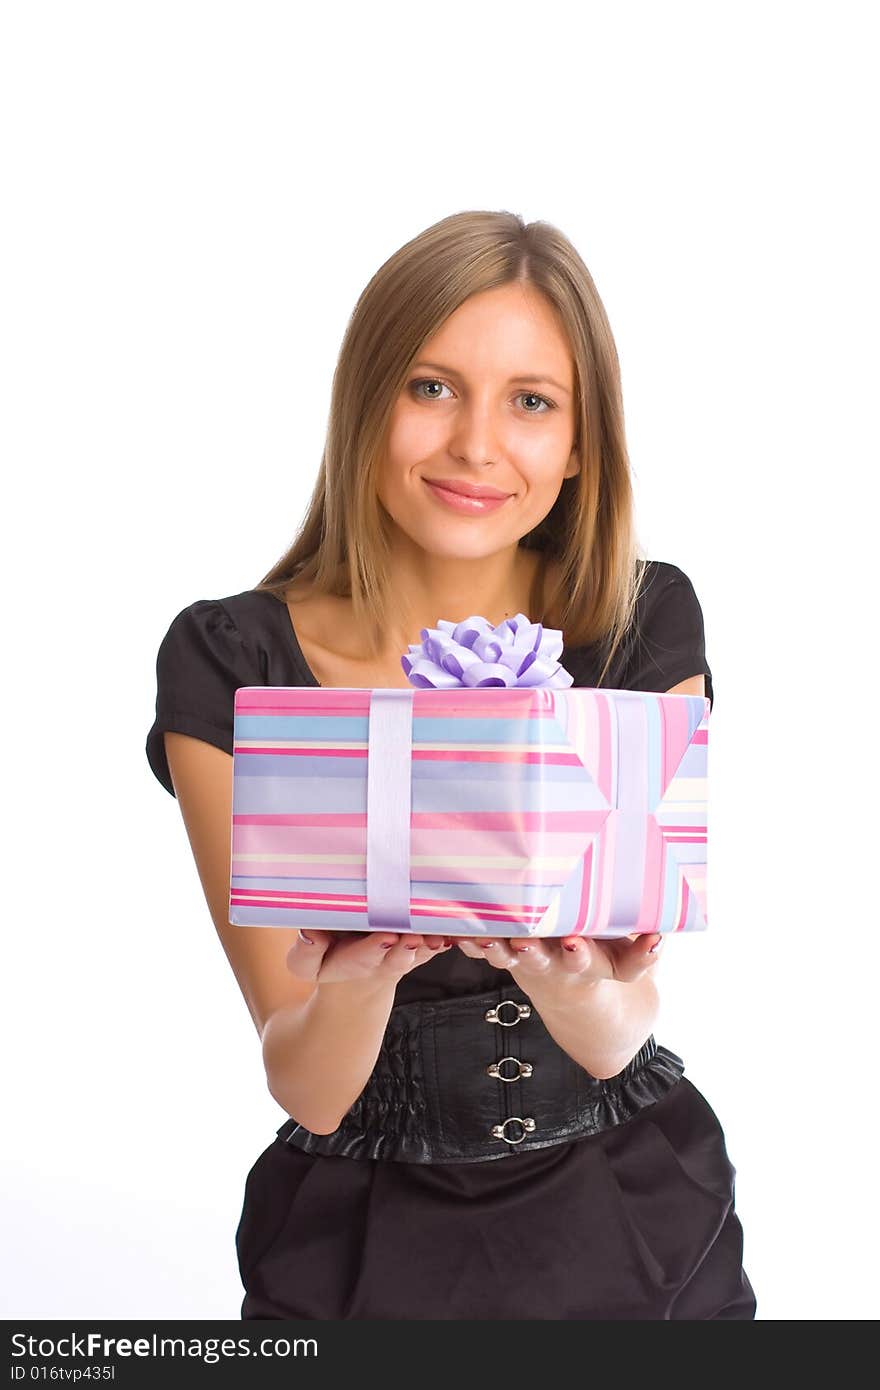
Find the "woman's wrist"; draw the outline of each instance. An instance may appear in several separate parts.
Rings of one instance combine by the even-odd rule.
[[[569,1055],[593,1076],[603,1080],[617,1075],[633,1058],[651,1034],[659,1009],[659,994],[652,974],[645,974],[631,982],[608,979],[583,980],[573,976],[542,990],[540,980],[522,984],[548,1032]]]

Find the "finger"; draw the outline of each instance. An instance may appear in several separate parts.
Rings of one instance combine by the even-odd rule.
[[[655,964],[659,959],[664,946],[665,939],[662,934],[652,934],[651,936],[644,939],[645,961],[648,966]]]
[[[507,968],[516,972],[517,978],[526,978],[543,974],[552,966],[552,957],[547,942],[534,938],[527,939],[511,938],[510,943],[513,958],[512,965]]]
[[[315,979],[319,971],[323,958],[332,941],[333,934],[310,927],[306,929],[298,929],[295,939],[286,954],[285,962],[288,969],[296,976],[303,979]]]
[[[363,952],[364,960],[371,965],[382,965],[386,961],[391,961],[390,970],[409,969],[413,964],[429,959],[443,946],[444,938],[433,937],[429,938],[409,933],[390,933],[383,931],[373,931],[367,934],[369,947]],[[430,941],[439,942],[441,947],[431,947],[425,944]],[[359,959],[362,953],[356,952]]]
[[[474,959],[483,959],[501,969],[509,969],[511,964],[516,964],[516,960],[511,951],[507,939],[481,938],[458,939],[457,944],[464,953]]]
[[[580,974],[590,969],[594,963],[594,953],[589,944],[582,936],[563,938],[560,943],[560,964],[564,972],[568,974]]]
[[[423,938],[424,945],[433,953],[444,949],[448,949],[452,946],[453,942],[451,938],[440,935],[425,935]]]
[[[614,942],[614,965],[617,978],[626,982],[633,982],[655,965],[661,953],[664,939],[662,935],[654,933],[640,935],[635,941],[619,940]]]
[[[476,939],[463,937],[457,939],[456,944],[459,949],[466,955],[473,959],[478,959],[483,958],[485,953],[480,947],[480,943],[483,939],[478,940]]]
[[[518,956],[512,951],[510,940],[506,938],[492,939],[479,938],[475,943],[476,955],[486,960],[497,968],[502,969],[509,969],[516,966],[518,962]]]
[[[383,942],[384,954],[391,964],[391,969],[398,969],[402,967],[409,969],[423,945],[425,939],[420,933],[400,932],[393,941],[394,934],[388,935],[380,932]],[[390,948],[384,950],[385,944],[392,939],[392,944]]]
[[[439,946],[432,946],[428,944],[420,944],[415,951],[409,951],[405,953],[408,958],[405,963],[406,969],[411,969],[428,962],[449,950],[453,941],[443,938]]]

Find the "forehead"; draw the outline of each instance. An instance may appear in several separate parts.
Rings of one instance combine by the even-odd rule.
[[[529,285],[513,284],[474,294],[464,301],[420,347],[418,359],[446,362],[463,373],[513,375],[551,375],[570,388],[573,384],[574,366],[570,346],[555,309],[541,292]]]

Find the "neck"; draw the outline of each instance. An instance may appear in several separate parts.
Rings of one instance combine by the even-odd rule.
[[[456,623],[473,615],[483,616],[494,626],[522,611],[534,621],[541,615],[530,612],[532,587],[543,558],[540,553],[515,547],[492,557],[467,560],[429,556],[413,545],[395,549],[391,563],[394,619],[386,633],[385,647],[388,652],[405,651],[409,643],[419,643],[422,628],[435,628],[439,618]]]

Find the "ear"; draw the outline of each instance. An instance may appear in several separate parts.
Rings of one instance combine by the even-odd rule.
[[[575,447],[572,451],[563,476],[567,478],[575,476],[580,472],[580,461],[578,449]]]

